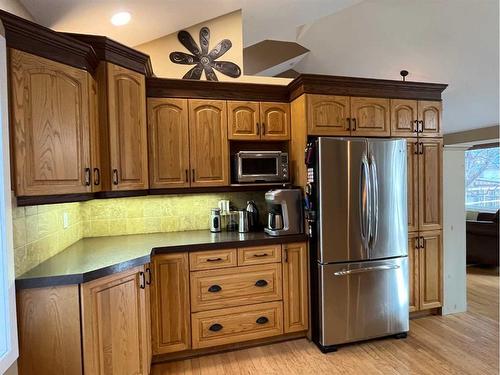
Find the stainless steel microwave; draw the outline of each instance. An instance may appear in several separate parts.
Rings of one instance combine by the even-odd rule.
[[[288,161],[288,153],[277,151],[240,151],[234,155],[233,166],[233,179],[238,183],[276,182],[288,182],[289,178]]]

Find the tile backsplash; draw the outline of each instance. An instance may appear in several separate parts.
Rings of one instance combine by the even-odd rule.
[[[245,208],[247,200],[255,200],[263,220],[265,212],[264,192],[246,192],[244,193],[229,193],[153,196],[95,200],[86,202],[37,206],[17,207],[13,209],[14,246],[15,256],[16,276],[21,275],[50,257],[56,254],[83,237],[111,236],[115,235],[179,231],[208,229],[210,209],[216,207],[219,200],[228,198],[236,209]],[[64,229],[64,217],[67,213],[68,226]]]

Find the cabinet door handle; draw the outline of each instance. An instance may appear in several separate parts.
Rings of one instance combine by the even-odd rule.
[[[90,168],[85,168],[84,176],[84,180],[85,186],[90,186],[91,184],[91,178],[90,174],[91,172]]]
[[[269,320],[267,317],[263,316],[262,316],[260,317],[256,320],[257,325],[258,324],[265,324],[269,322]]]
[[[113,183],[114,185],[118,185],[119,181],[118,176],[118,171],[117,169],[113,169]]]
[[[419,248],[422,249],[424,248],[424,238],[425,237],[421,236],[419,238]]]
[[[191,182],[195,182],[195,169],[192,169],[192,178]]]
[[[213,285],[209,287],[208,290],[211,293],[216,293],[221,291],[222,289],[223,288],[218,285]]]
[[[145,276],[144,272],[140,271],[139,274],[139,286],[141,289],[145,289]]]
[[[268,285],[268,282],[265,280],[258,280],[257,282],[256,280],[255,286],[258,287],[264,287]]]
[[[256,134],[259,135],[260,135],[260,127],[258,122],[256,122]]]
[[[98,186],[99,184],[100,186],[100,172],[99,168],[95,168],[93,169],[94,175],[94,185]]]
[[[265,257],[269,255],[266,253],[261,253],[259,254],[255,254],[252,256],[257,257]]]
[[[415,240],[415,249],[419,249],[420,247],[420,237],[416,237]]]
[[[288,249],[285,248],[284,251],[284,259],[285,257],[284,262],[287,263],[288,261]]]
[[[419,130],[419,125],[418,127],[419,122],[418,120],[414,120],[413,123],[414,123],[413,132],[418,132]]]
[[[423,128],[424,122],[423,120],[419,120],[418,122],[420,125],[421,126],[417,127],[417,132],[423,133],[421,132],[423,132]]]
[[[420,147],[420,154],[423,154],[424,152],[423,146],[423,142],[421,142],[419,143]]]
[[[146,269],[146,273],[148,274],[148,277],[146,281],[146,285],[151,285],[152,281],[152,275],[151,270],[148,266]]]
[[[218,257],[216,258],[207,258],[206,261],[209,262],[217,262],[222,260],[222,258]]]
[[[416,142],[414,144],[414,154],[418,155],[419,153],[419,144],[420,143]]]
[[[357,122],[356,118],[352,118],[353,124],[352,130],[355,131],[356,129]]]
[[[262,134],[264,137],[265,133],[265,123],[262,123]]]
[[[220,324],[216,323],[212,325],[209,328],[209,330],[213,332],[217,332],[221,330],[224,327]]]
[[[351,130],[351,118],[347,117],[349,118],[346,118],[347,127],[346,130]]]
[[[189,177],[188,176],[188,169],[185,169],[185,182],[188,182]]]

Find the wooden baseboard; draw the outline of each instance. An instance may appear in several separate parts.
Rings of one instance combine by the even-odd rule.
[[[236,350],[244,349],[259,346],[303,338],[306,338],[307,331],[298,332],[266,338],[231,344],[209,348],[182,351],[182,352],[163,354],[153,356],[152,362],[153,364],[178,360],[188,359],[205,355],[220,353]]]
[[[434,308],[432,309],[419,311],[411,312],[410,315],[410,319],[416,319],[424,317],[426,317],[434,315],[442,315],[442,308]]]

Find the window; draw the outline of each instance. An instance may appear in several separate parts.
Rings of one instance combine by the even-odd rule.
[[[477,147],[466,151],[465,156],[465,187],[466,195],[465,199],[466,205],[466,209],[472,211],[489,211],[494,212],[500,208],[500,147],[497,145],[493,147]]]

